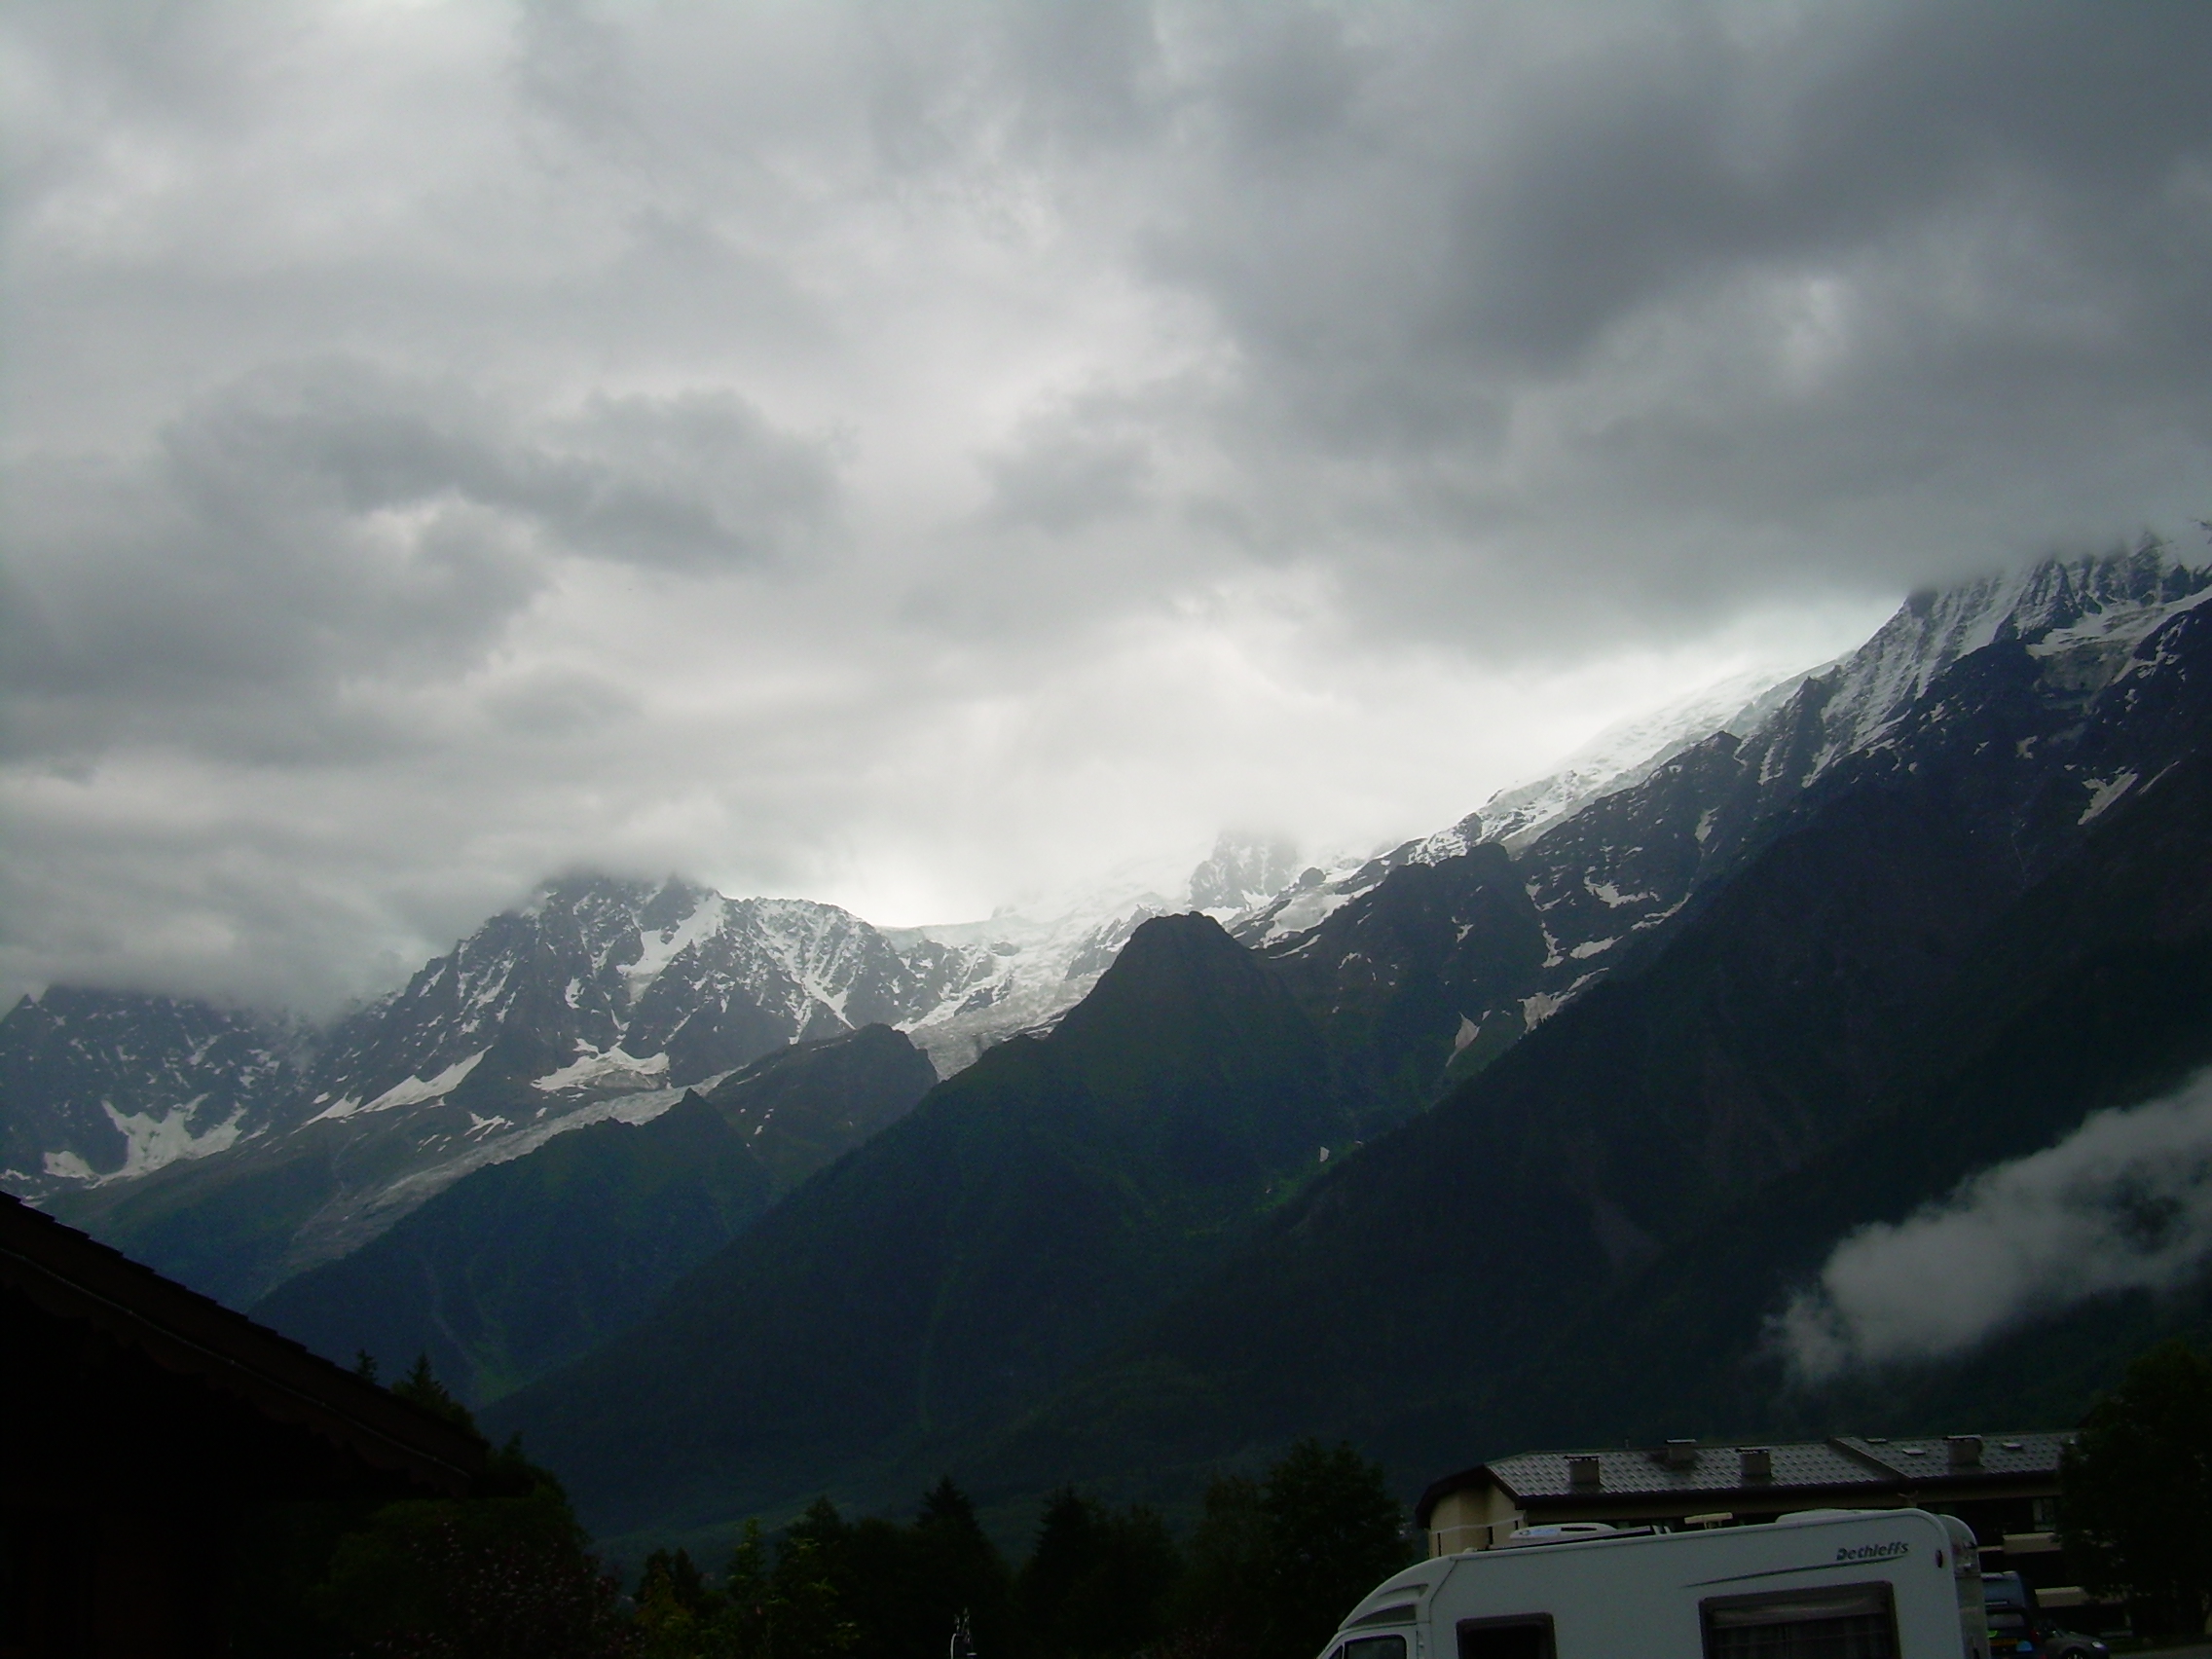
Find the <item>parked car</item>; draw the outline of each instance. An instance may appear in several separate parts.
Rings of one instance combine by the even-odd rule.
[[[2110,1659],[2110,1646],[2103,1641],[2057,1627],[2046,1616],[2038,1621],[2038,1637],[2045,1659]]]
[[[2100,1640],[2059,1628],[2041,1607],[2033,1588],[2017,1571],[1986,1574],[1982,1581],[1993,1659],[2009,1654],[2031,1655],[2036,1659],[2110,1659],[2110,1646]]]

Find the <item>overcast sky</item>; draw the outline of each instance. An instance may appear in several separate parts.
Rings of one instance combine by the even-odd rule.
[[[1317,5],[918,0],[859,4],[8,4],[0,10],[0,142],[6,147],[0,387],[0,992],[58,979],[195,988],[317,1007],[384,984],[550,872],[589,865],[837,901],[881,923],[957,919],[1120,869],[1173,879],[1229,825],[1356,846],[1445,825],[1621,716],[1747,667],[1798,668],[1851,645],[1914,584],[2212,516],[2212,7],[2177,4]]]

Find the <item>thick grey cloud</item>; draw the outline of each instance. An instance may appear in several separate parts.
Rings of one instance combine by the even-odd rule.
[[[2114,1291],[2174,1289],[2199,1274],[2212,1251],[2212,1082],[2200,1077],[2172,1097],[2133,1109],[2099,1113],[2052,1148],[1983,1171],[1941,1201],[1899,1224],[1866,1227],[1837,1244],[1814,1284],[1798,1292],[1774,1327],[1779,1346],[1800,1375],[1821,1382],[1851,1368],[1953,1357],[2022,1322]]]
[[[344,995],[557,866],[602,862],[843,899],[893,921],[985,905],[1135,857],[1189,866],[1227,821],[1351,841],[1431,829],[1621,714],[1707,678],[1838,648],[1904,587],[1994,563],[2186,524],[2212,508],[2212,117],[2194,81],[2212,35],[2198,8],[1915,3],[1421,7],[1263,0],[818,4],[82,5],[55,0],[0,18],[6,361],[0,384],[0,808],[10,819],[0,972]]]
[[[1156,269],[1208,296],[1234,334],[1247,369],[1235,393],[1256,467],[1321,476],[1324,492],[1291,491],[1302,509],[1341,513],[1363,496],[1407,541],[1429,540],[1437,566],[1471,570],[1466,598],[1502,587],[1527,603],[1530,575],[1605,576],[1639,604],[1726,606],[1751,585],[1821,579],[1913,581],[2090,527],[2099,516],[2177,514],[2202,488],[2212,207],[2212,118],[2193,82],[2212,26],[2183,9],[1640,7],[1579,13],[1564,40],[1550,18],[1513,10],[1352,14],[1332,29],[1276,17],[1290,46],[1229,37],[1205,133],[1216,164],[1150,232]],[[1286,63],[1262,86],[1313,85],[1303,127],[1232,91],[1256,54]]]
[[[992,492],[985,521],[997,527],[1029,526],[1046,533],[1064,532],[1096,520],[1133,512],[1146,504],[1154,463],[1142,412],[1096,406],[1041,412],[1024,423],[1004,450],[983,458]]]
[[[455,384],[397,379],[357,361],[337,358],[254,372],[179,413],[137,464],[62,468],[24,463],[14,482],[9,572],[15,646],[2,664],[12,748],[25,756],[95,754],[128,737],[175,739],[208,751],[323,758],[368,736],[341,706],[346,688],[395,678],[419,687],[467,675],[545,588],[561,559],[587,558],[692,573],[752,566],[800,553],[823,533],[836,501],[835,469],[825,446],[780,433],[729,392],[589,397],[579,411],[528,428]]]

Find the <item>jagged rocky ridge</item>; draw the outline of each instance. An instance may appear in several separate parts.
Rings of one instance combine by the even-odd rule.
[[[582,875],[550,884],[531,903],[493,918],[395,991],[318,1033],[295,1022],[171,998],[56,987],[0,1018],[0,1185],[33,1198],[122,1181],[322,1123],[358,1118],[372,1137],[405,1123],[424,1161],[407,1173],[439,1182],[535,1145],[545,1129],[665,1109],[679,1091],[778,1047],[878,1021],[906,1030],[946,1076],[1012,1032],[1049,1023],[1081,999],[1144,919],[1182,908],[1203,909],[1246,939],[1278,941],[1307,930],[1405,864],[1435,863],[1473,844],[1480,819],[1338,872],[1296,872],[1295,849],[1279,837],[1225,834],[1179,898],[1120,887],[1041,918],[1007,912],[977,923],[881,930],[834,906],[799,900],[731,899],[676,879],[658,885]],[[1597,790],[1705,730],[1729,700],[1713,698],[1611,737],[1557,778],[1520,792],[1507,828],[1557,820]],[[531,1082],[520,1113],[444,1110],[503,1083]],[[412,1183],[394,1191],[403,1202],[423,1196]]]
[[[185,1156],[220,1150],[281,1123],[303,1081],[309,1035],[294,1025],[186,999],[59,986],[18,1004],[0,1024],[0,1168],[18,1192],[92,1180],[103,1174],[129,1179]]]
[[[281,1164],[288,1200],[299,1199],[303,1153],[336,1172],[311,1207],[287,1201],[297,1244],[265,1270],[281,1273],[343,1253],[468,1170],[524,1154],[553,1133],[611,1117],[643,1122],[681,1095],[776,1049],[877,1022],[907,1029],[950,1070],[1006,1029],[1054,1014],[1085,992],[1148,907],[1074,917],[1042,929],[1013,917],[938,937],[891,937],[836,906],[794,900],[730,899],[677,879],[655,884],[582,875],[551,884],[529,904],[495,917],[398,989],[320,1033],[181,1000],[55,988],[0,1020],[0,1124],[7,1133],[6,1185],[128,1238],[140,1236],[129,1214],[181,1217],[200,1188],[239,1202],[238,1183]]]
[[[634,1114],[782,1047],[881,1022],[906,1031],[945,1073],[1010,1031],[1055,1015],[1081,998],[1140,920],[1173,905],[1156,894],[1120,895],[1043,923],[1013,915],[943,929],[879,930],[834,905],[800,900],[731,899],[681,880],[647,883],[583,875],[550,883],[528,904],[494,917],[393,992],[322,1030],[182,999],[55,987],[0,1019],[0,1184],[30,1198],[126,1179],[322,1122],[401,1122],[446,1101],[486,1098],[526,1081],[535,1092],[510,1098],[522,1114],[473,1112],[454,1120],[450,1145],[498,1150],[594,1104],[635,1095]]]
[[[1979,1414],[2075,1416],[2137,1346],[2206,1319],[2212,1286],[2094,1298],[2058,1318],[2030,1318],[1983,1356],[1894,1368],[1828,1394],[1790,1386],[1766,1323],[1842,1237],[1870,1223],[1895,1223],[1979,1171],[2055,1144],[2094,1111],[2157,1099],[2212,1062],[2212,612],[2200,575],[2138,566],[2145,581],[2115,598],[2047,571],[1998,616],[1940,633],[1967,642],[1887,719],[1845,677],[1808,685],[1783,743],[1744,766],[1754,786],[1772,756],[1800,756],[1814,777],[1641,955],[1483,1073],[1272,1218],[1239,1256],[1119,1345],[1119,1351],[966,1456],[975,1486],[1132,1478],[1190,1484],[1216,1458],[1303,1433],[1346,1434],[1412,1475],[1536,1442],[1600,1443],[1691,1433],[1793,1435],[1844,1418],[1894,1431]]]
[[[2077,708],[2125,672],[2143,673],[2136,647],[2168,620],[2212,597],[2212,571],[2179,563],[2162,544],[2148,540],[2131,552],[2045,563],[1945,591],[1915,594],[1866,644],[1832,665],[1764,693],[1709,731],[1687,729],[1645,759],[1581,794],[1550,786],[1508,792],[1455,828],[1402,846],[1332,880],[1312,869],[1282,895],[1231,923],[1233,936],[1295,973],[1313,998],[1339,1008],[1427,995],[1430,1006],[1419,1020],[1415,1087],[1431,1094],[1443,1075],[1468,1076],[1649,946],[1701,892],[1726,874],[1844,758],[1892,749],[1917,702],[1962,658],[1992,644],[2018,643],[2031,656],[2054,709]],[[1417,882],[1437,896],[1438,923],[1455,931],[1450,951],[1431,947],[1441,978],[1411,975],[1376,932]],[[1508,852],[1526,906],[1510,903],[1496,855]],[[1493,861],[1481,876],[1460,863],[1485,848]],[[2131,783],[2119,773],[2105,783],[2116,799]],[[1416,877],[1422,866],[1446,874]]]
[[[1046,923],[1010,915],[955,929],[878,930],[835,907],[793,900],[729,900],[689,884],[572,878],[491,922],[398,990],[320,1035],[171,1000],[55,990],[0,1020],[0,1122],[9,1136],[5,1180],[206,1287],[245,1295],[354,1248],[454,1180],[594,1121],[648,1121],[682,1093],[780,1046],[877,1020],[906,1029],[947,1074],[1010,1032],[1051,1021],[1088,990],[1138,924],[1176,902],[1130,893]],[[2111,680],[2151,627],[2205,596],[2208,578],[2150,543],[2126,555],[2057,562],[1912,600],[1858,652],[1729,713],[1725,692],[1599,745],[1549,781],[1499,794],[1457,826],[1334,873],[1312,868],[1256,903],[1288,870],[1288,848],[1263,838],[1226,839],[1184,896],[1271,962],[1333,1031],[1332,1053],[1375,1124],[1423,1106],[1452,1079],[1472,1074],[1646,948],[1842,757],[1880,747],[1902,711],[1961,656],[2000,639],[2025,642],[2050,678],[2087,694]]]

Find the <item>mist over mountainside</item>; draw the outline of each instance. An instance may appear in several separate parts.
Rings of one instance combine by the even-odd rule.
[[[1419,1088],[1431,1095],[1443,1075],[1469,1076],[1650,946],[1700,891],[1718,882],[1844,758],[1892,745],[1909,709],[1964,655],[1996,643],[2026,641],[2055,697],[2087,696],[2124,670],[2137,644],[2169,619],[2212,596],[2212,571],[2182,565],[2162,545],[2147,541],[2128,553],[2046,563],[1948,592],[1914,595],[1869,642],[1831,666],[1766,692],[1726,718],[1693,704],[1672,732],[1655,756],[1536,818],[1537,795],[1524,789],[1497,798],[1497,828],[1482,815],[1383,856],[1334,882],[1308,876],[1278,899],[1231,923],[1235,936],[1340,1003],[1409,992],[1377,965],[1391,960],[1350,942],[1388,882],[1408,883],[1412,867],[1444,866],[1477,844],[1503,845],[1531,909],[1542,947],[1530,955],[1521,915],[1455,916],[1455,949],[1495,948],[1493,968],[1419,1019]]]
[[[1009,914],[951,929],[877,930],[835,907],[592,877],[558,882],[319,1039],[234,1015],[166,1014],[165,1072],[203,1088],[154,1167],[67,1021],[79,1006],[128,1032],[132,1001],[49,995],[0,1021],[0,1074],[48,1090],[16,1142],[88,1124],[124,1140],[42,1152],[45,1202],[159,1267],[350,1351],[383,1284],[461,1282],[451,1264],[485,1262],[452,1363],[569,1472],[599,1525],[710,1524],[830,1491],[872,1503],[949,1465],[1005,1493],[1075,1477],[1175,1493],[1216,1464],[1311,1428],[1348,1435],[1416,1472],[1530,1435],[1761,1401],[1781,1422],[1791,1386],[1754,1353],[1781,1280],[1732,1262],[1757,1235],[1728,1230],[1812,1172],[1854,1202],[1768,1215],[1793,1272],[1870,1219],[1871,1135],[1942,1079],[1997,1073],[1962,1045],[1984,1010],[2026,1007],[2076,1056],[2103,1051],[2056,1012],[2075,969],[2002,943],[2139,843],[2185,870],[2203,819],[2174,805],[2211,732],[2212,576],[2150,540],[2130,551],[2045,564],[1909,601],[1860,649],[1779,687],[1726,687],[1599,741],[1552,781],[1503,792],[1455,826],[1345,866],[1303,869],[1277,837],[1226,836],[1180,900],[1117,889],[1044,921]],[[698,1182],[661,1144],[722,1158],[696,1102],[652,1137],[632,1133],[749,1063],[868,1022],[899,1027],[949,1076],[906,1121],[808,1152],[764,1216],[756,1171]],[[594,1289],[570,1324],[535,1313],[528,1357],[506,1336],[526,1281],[585,1272],[537,1212],[569,1170],[582,1192],[687,1191],[715,1216],[664,1249],[644,1206],[586,1198],[579,1234],[651,1262],[666,1295],[616,1341]],[[1605,1393],[1576,1367],[1600,1332],[1637,1331],[1645,1302],[1714,1333],[1714,1356],[1637,1400]],[[2020,1157],[2132,1087],[2109,1054],[2015,1123],[1992,1105],[1972,1157]],[[1428,1371],[1377,1370],[1329,1332],[1436,1349]],[[260,1093],[203,1087],[224,1040],[250,1061]],[[2117,902],[2098,948],[2126,955],[2157,922]],[[1443,1349],[1407,1320],[1434,1306],[1456,1310]],[[2212,1028],[2190,1004],[2173,1030]]]
[[[617,1529],[773,1511],[819,1488],[879,1502],[935,1458],[998,1493],[1028,1493],[1066,1479],[1184,1497],[1206,1471],[1308,1432],[1344,1435],[1388,1456],[1408,1478],[1535,1436],[1606,1439],[1726,1401],[1755,1423],[1787,1417],[1788,1379],[1726,1391],[1754,1360],[1774,1286],[1751,1235],[1732,1235],[1742,1258],[1695,1256],[1697,1242],[1816,1167],[1843,1194],[1873,1131],[1950,1071],[1994,1012],[2037,1008],[2074,1070],[2046,1055],[2047,1100],[2012,1121],[1999,1108],[1929,1170],[1968,1170],[1960,1156],[2015,1157],[2143,1083],[2046,1015],[2083,959],[2026,958],[2011,944],[2152,836],[2166,863],[2083,940],[2123,953],[2166,924],[2167,897],[2201,881],[2210,823],[2185,780],[2212,746],[2212,582],[2148,548],[2120,559],[2049,567],[1969,604],[1917,598],[1866,648],[1797,686],[1746,737],[1725,728],[1539,835],[1518,856],[1468,831],[1405,850],[1308,934],[1262,944],[1247,958],[1285,991],[1342,1111],[1372,1144],[1321,1163],[1288,1201],[1249,1207],[1222,1265],[1151,1306],[1127,1289],[1102,1301],[1082,1352],[998,1376],[960,1413],[910,1415],[911,1378],[888,1357],[840,1381],[841,1414],[879,1426],[793,1455],[765,1431],[799,1395],[805,1331],[874,1323],[879,1315],[842,1300],[848,1262],[912,1234],[888,1194],[970,1183],[904,1164],[910,1141],[886,1136],[866,1149],[873,1186],[815,1189],[782,1222],[816,1241],[765,1229],[681,1284],[641,1333],[647,1359],[610,1347],[503,1404],[498,1419],[556,1448],[597,1519]],[[1585,1367],[1602,1317],[1665,1347],[1669,1331],[1627,1317],[1642,1295],[1674,1308],[1685,1329],[1747,1307],[1751,1337],[1676,1354],[1673,1391],[1640,1393],[1634,1354]],[[1000,1271],[1000,1323],[953,1363],[989,1372],[1036,1340],[1038,1311]],[[1011,1088],[1022,1121],[1050,1121],[1081,1084],[1041,1072]],[[1248,1067],[1257,1059],[1225,1032],[1168,1063],[1170,1077]],[[973,1260],[947,1256],[941,1277],[907,1282],[907,1298],[982,1297]],[[1062,1292],[1081,1299],[1109,1255],[1098,1240],[1054,1256]],[[1491,1016],[1520,1009],[1528,1034],[1479,1065],[1467,1057]],[[1139,1031],[1110,1060],[1127,1072],[1161,1063]],[[711,1478],[680,1473],[678,1449],[719,1444]],[[674,1374],[725,1379],[688,1403],[654,1380]],[[2212,1030],[2180,976],[2177,1031]],[[1419,1110],[1454,1071],[1466,1077],[1441,1106]],[[1873,1218],[1826,1209],[1830,1227]]]
[[[354,1420],[261,1389],[263,1458],[160,1344],[31,1343],[27,1526],[0,1530],[0,1627],[155,1629],[247,1659],[495,1650],[707,1658],[1213,1659],[1347,1654],[1414,1496],[1501,1454],[1657,1453],[1846,1437],[2060,1439],[2139,1350],[2212,1327],[2212,6],[979,0],[958,4],[25,0],[0,7],[0,1206],[232,1351]],[[2016,1564],[2109,1592],[2067,1549]],[[2139,1632],[2175,1610],[2132,1570]]]
[[[2038,632],[2000,631],[1926,682],[1921,696],[1860,751],[1837,758],[1641,963],[1591,992],[1455,1094],[1304,1195],[1223,1270],[975,1460],[978,1480],[1192,1478],[1214,1459],[1320,1426],[1387,1455],[1410,1475],[1528,1444],[1803,1430],[1846,1410],[1883,1425],[1962,1397],[1972,1354],[1805,1391],[1784,1370],[1769,1323],[1840,1238],[1868,1222],[1895,1220],[1982,1166],[2050,1145],[2094,1110],[2156,1097],[2212,1059],[2212,613],[2182,599],[2149,629],[2083,625],[2062,611]],[[2076,1413],[2127,1350],[2073,1344],[2061,1373],[1975,1374],[1974,1409]],[[1692,751],[1641,788],[1713,764]],[[2095,1330],[2112,1308],[2049,1309]],[[2127,1309],[2138,1330],[2158,1322],[2141,1296]],[[1740,746],[1726,733],[1709,747],[1732,761]]]
[[[1946,1342],[1807,1374],[1788,1321],[1819,1297],[1824,1263],[1861,1232],[1940,1213],[1972,1178],[2065,1145],[2090,1115],[2169,1097],[2212,1059],[2212,759],[2200,745],[2090,823],[2088,834],[1973,940],[1953,982],[1894,1048],[1863,1111],[1745,1201],[1681,1230],[1641,1270],[1609,1278],[1527,1360],[1518,1388],[1468,1399],[1461,1409],[1495,1434],[1555,1438],[1566,1424],[1604,1423],[1622,1435],[1807,1432],[1835,1421],[1922,1425],[1978,1418],[2068,1421],[2130,1354],[2173,1330],[2202,1329],[2212,1313],[2204,1258],[2181,1258],[2155,1281],[2101,1273],[2093,1239],[2079,1240],[2064,1268],[2008,1299],[1994,1287],[2035,1257],[2000,1230],[1941,1236],[1941,1248],[1897,1265],[1919,1277],[1926,1318],[1945,1326]],[[2152,1249],[2171,1233],[2125,1185],[2076,1192],[2071,1202],[2099,1206],[2126,1248]],[[1971,1287],[1972,1314],[1942,1320],[1944,1301]],[[2211,652],[2195,643],[2200,696]]]
[[[945,1076],[1014,1032],[1051,1022],[1084,996],[1143,920],[1183,908],[1202,908],[1245,933],[1285,934],[1285,902],[1312,891],[1322,872],[1296,873],[1295,849],[1278,835],[1225,834],[1175,899],[1123,881],[1025,913],[950,926],[879,930],[834,906],[794,900],[730,900],[693,884],[572,876],[547,885],[526,905],[495,917],[398,989],[324,1030],[176,999],[54,989],[0,1017],[0,1118],[11,1147],[0,1180],[212,1294],[253,1300],[292,1273],[347,1254],[470,1171],[529,1153],[552,1134],[605,1121],[643,1122],[731,1068],[779,1047],[879,1020],[906,1031]],[[1574,791],[1709,725],[1734,698],[1726,687],[1613,734],[1577,763]],[[1367,861],[1324,894],[1317,918],[1404,864],[1433,861],[1480,833],[1473,818],[1463,827]],[[1424,1101],[1444,1054],[1425,1051],[1404,1096]],[[1521,1027],[1493,1021],[1478,1055],[1491,1053]]]

